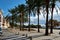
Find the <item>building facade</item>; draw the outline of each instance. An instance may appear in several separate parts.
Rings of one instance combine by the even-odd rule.
[[[10,27],[9,22],[5,19],[1,10],[0,11],[0,26],[2,29],[6,29],[6,28]]]

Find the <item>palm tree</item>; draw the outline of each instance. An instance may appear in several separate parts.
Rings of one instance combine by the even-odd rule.
[[[24,17],[25,5],[23,4],[19,5],[18,5],[17,9],[20,14],[20,31],[21,29],[21,25],[23,28],[24,22]]]
[[[46,26],[45,35],[48,35],[48,15],[49,11],[48,13],[49,4],[49,0],[45,0],[46,4],[46,13],[47,11],[46,18]]]
[[[27,3],[29,10],[29,26],[30,26],[30,16],[31,10],[34,10],[36,6],[37,10],[38,20],[38,33],[39,31],[39,20],[40,8],[41,4],[39,4],[43,1],[41,0],[28,0]],[[29,31],[30,31],[30,27],[29,27]],[[34,12],[34,14],[35,14],[35,13]]]
[[[39,27],[40,29],[39,24],[39,14],[41,14],[40,11],[41,8],[40,8],[42,5],[43,0],[35,0],[34,4],[35,2],[35,6],[37,9],[38,21],[38,32],[40,32]]]
[[[30,15],[32,8],[33,4],[33,0],[26,0],[26,2],[28,9],[27,10],[29,14],[28,13],[29,17],[29,27],[28,31],[30,31]]]
[[[53,33],[53,20],[52,22],[53,18],[53,12],[55,5],[55,0],[52,0],[52,7],[51,18],[51,28],[50,33]]]
[[[55,2],[58,1],[60,2],[60,0],[54,0],[50,1],[52,2],[52,7],[51,18],[51,28],[50,33],[53,33],[53,21],[52,23],[53,17],[53,11],[55,7]],[[58,14],[58,10],[56,8],[56,10]],[[59,7],[58,6],[58,8],[59,8]]]
[[[7,15],[6,15],[5,19],[7,20],[11,20],[11,16]]]
[[[53,33],[53,24],[52,26],[53,21],[52,23],[53,17],[53,12],[55,5],[55,1],[60,1],[58,0],[45,0],[46,5],[45,3],[46,7],[46,13],[47,11],[46,20],[46,28],[45,35],[48,35],[48,15],[49,11],[48,10],[49,6],[49,2],[53,3],[52,4],[52,8],[51,17],[51,28],[50,33]],[[51,6],[51,5],[50,4],[50,6]]]
[[[16,11],[13,7],[13,9],[8,10],[12,15],[12,27],[13,29],[14,21],[14,15],[16,12]]]

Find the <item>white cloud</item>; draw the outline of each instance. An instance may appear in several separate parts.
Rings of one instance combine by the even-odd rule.
[[[60,20],[60,11],[58,9],[58,16],[56,10],[54,9],[53,15],[53,19],[58,20]],[[40,19],[39,23],[41,24],[45,24],[46,18],[46,14],[44,19],[43,14],[40,15],[39,16],[39,21]],[[38,18],[37,20],[38,16],[36,15],[35,17],[31,17],[31,24],[37,24]],[[50,12],[48,20],[49,19],[51,18],[51,13]]]
[[[53,19],[58,20],[60,21],[60,10],[58,10],[58,16],[56,10],[54,7],[53,18]],[[44,19],[43,14],[40,14],[39,17],[39,23],[42,25],[44,25],[46,21],[46,14]],[[37,20],[38,16],[37,15],[34,17],[31,16],[31,22],[30,20],[31,24],[37,24],[38,18]],[[50,12],[48,20],[49,19],[51,18],[51,13]],[[58,9],[60,8],[55,7]],[[59,5],[58,3],[57,5]]]

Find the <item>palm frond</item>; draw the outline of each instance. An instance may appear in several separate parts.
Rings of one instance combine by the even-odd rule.
[[[58,10],[55,6],[55,9],[58,16]]]

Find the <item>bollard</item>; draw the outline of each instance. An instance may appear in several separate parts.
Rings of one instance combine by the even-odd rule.
[[[60,36],[60,31],[59,34]]]
[[[27,37],[27,33],[25,36]]]
[[[25,34],[22,34],[22,36],[25,36]]]

